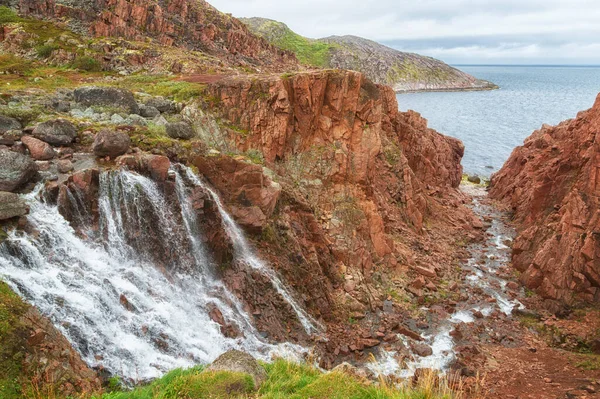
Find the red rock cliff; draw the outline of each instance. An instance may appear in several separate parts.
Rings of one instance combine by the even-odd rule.
[[[413,258],[413,253],[405,246],[414,234],[423,234],[422,228],[427,215],[444,213],[439,219],[450,220],[454,226],[469,229],[473,216],[461,206],[462,198],[455,189],[460,182],[462,169],[460,163],[463,151],[462,143],[427,128],[427,122],[415,113],[399,113],[394,92],[389,87],[372,84],[360,73],[348,71],[321,71],[291,75],[229,78],[207,87],[210,111],[220,117],[230,142],[241,152],[258,151],[263,154],[266,165],[273,169],[284,189],[284,196],[292,196],[317,214],[335,260],[356,270],[371,271],[374,263],[392,266],[425,263],[430,267],[443,261],[426,256]],[[211,180],[219,189],[227,191],[223,184]],[[439,251],[447,256],[448,248]]]
[[[249,32],[243,23],[227,14],[222,13],[203,0],[90,0],[78,2],[62,0],[19,0],[19,12],[23,15],[65,20],[75,29],[83,29],[93,36],[109,36],[144,41],[148,36],[167,46],[178,46],[206,52],[219,57],[225,62],[240,65],[260,65],[274,70],[289,69],[297,66],[297,60],[292,53],[280,50],[261,38]]]
[[[502,169],[492,178],[490,195],[513,207],[519,234],[513,246],[513,264],[522,273],[521,278],[528,288],[534,289],[545,298],[559,300],[571,303],[577,300],[596,301],[600,300],[600,95],[592,109],[579,113],[575,119],[564,122],[555,127],[544,127],[531,135],[521,147],[516,148]]]

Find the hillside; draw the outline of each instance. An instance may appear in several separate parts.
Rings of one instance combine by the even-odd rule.
[[[280,22],[262,18],[241,18],[251,31],[282,49],[294,52],[301,63],[314,67],[346,69],[362,72],[375,83],[390,85],[396,92],[413,91],[476,90],[485,90],[497,88],[494,84],[474,77],[433,58],[399,51],[370,40],[354,36],[335,36],[319,39],[309,39],[299,35]]]
[[[186,53],[177,54],[170,62],[172,71],[178,73],[196,68],[197,64],[211,66],[202,71],[211,73],[220,72],[226,67],[245,68],[245,72],[285,71],[296,69],[298,62],[293,54],[275,47],[263,39],[249,32],[245,25],[235,18],[221,12],[203,0],[152,0],[89,0],[76,2],[68,0],[45,0],[41,1],[23,0],[18,1],[0,0],[0,5],[14,7],[20,16],[48,20],[59,23],[62,28],[70,30],[79,35],[103,38],[125,39],[137,43],[126,45],[129,55],[135,54],[138,63],[149,64],[148,60],[160,56],[167,48],[200,52],[203,56],[190,60]],[[55,41],[58,37],[42,28],[29,32]],[[106,53],[124,46],[113,41],[102,46]]]

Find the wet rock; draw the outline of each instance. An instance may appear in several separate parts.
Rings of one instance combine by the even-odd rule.
[[[74,170],[74,166],[72,162],[70,160],[66,159],[64,160],[59,160],[57,163],[57,167],[59,172],[62,173],[66,173],[70,172]]]
[[[5,220],[10,219],[14,217],[25,216],[28,212],[28,207],[24,201],[16,194],[13,193],[0,191],[0,220]]]
[[[411,345],[413,352],[419,356],[423,357],[427,357],[433,355],[433,351],[431,347],[425,344],[421,343],[415,343]]]
[[[49,121],[38,124],[34,129],[32,135],[36,138],[52,145],[59,146],[66,146],[71,144],[77,136],[77,129],[72,123],[64,119],[56,119],[58,120]]]
[[[195,132],[193,128],[189,123],[185,122],[177,122],[173,123],[166,124],[166,132],[169,137],[177,139],[190,139],[195,136]]]
[[[263,367],[249,354],[236,350],[231,350],[219,356],[205,371],[229,371],[249,374],[253,379],[256,390],[267,380],[267,374]]]
[[[423,339],[420,334],[417,333],[411,330],[404,326],[400,325],[394,329],[396,332],[402,335],[406,336],[415,340],[419,341],[423,340]]]
[[[29,136],[24,136],[21,140],[24,145],[26,146],[34,160],[49,160],[55,158],[55,152],[53,148],[47,143],[33,137]]]
[[[163,182],[167,179],[169,170],[171,165],[169,158],[164,156],[141,153],[136,154],[119,156],[115,161],[116,164],[120,166],[126,166],[131,170],[137,171],[138,173],[149,175],[152,179]]]
[[[160,111],[156,108],[152,106],[145,105],[141,105],[140,108],[140,114],[142,117],[149,118],[154,118],[160,115]]]
[[[35,163],[30,157],[14,152],[7,150],[0,150],[0,191],[14,191],[27,183],[36,174],[37,170]]]
[[[92,150],[96,156],[103,157],[108,156],[112,158],[125,154],[129,149],[131,142],[130,138],[126,133],[113,131],[112,130],[104,129],[97,133],[96,137],[92,146]]]
[[[92,106],[120,107],[125,109],[132,114],[139,114],[139,107],[132,93],[128,90],[108,87],[83,87],[73,91],[75,101],[80,104],[87,107]]]
[[[11,130],[19,130],[22,128],[21,123],[17,120],[11,117],[3,116],[5,115],[0,115],[0,133],[4,133]]]
[[[481,178],[479,176],[475,175],[469,175],[467,178],[468,181],[475,184],[481,184]]]

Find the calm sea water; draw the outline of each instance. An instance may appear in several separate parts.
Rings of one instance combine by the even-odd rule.
[[[500,86],[500,90],[484,92],[440,92],[399,94],[397,98],[401,110],[413,109],[429,120],[429,126],[445,134],[461,139],[466,147],[463,165],[466,173],[488,176],[498,170],[508,158],[514,147],[522,144],[523,140],[544,123],[554,125],[563,120],[575,117],[578,112],[591,107],[600,91],[600,67],[499,66],[461,66],[460,69],[477,77],[491,81]]]

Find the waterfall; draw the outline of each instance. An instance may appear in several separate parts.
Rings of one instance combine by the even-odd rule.
[[[30,206],[28,222],[36,232],[31,234],[14,230],[0,246],[0,275],[13,289],[52,320],[54,324],[70,341],[89,365],[101,367],[132,382],[158,377],[170,369],[209,362],[228,349],[241,349],[267,361],[273,354],[287,355],[302,352],[303,348],[289,344],[274,345],[264,342],[240,303],[212,273],[213,267],[201,240],[201,233],[181,176],[176,173],[174,200],[165,195],[152,180],[129,171],[105,171],[100,174],[97,229],[87,212],[81,194],[71,188],[66,198],[77,211],[72,214],[87,236],[83,239],[59,212],[58,207],[44,202],[40,194],[41,188],[24,197]],[[307,326],[311,326],[308,317],[292,299],[276,276],[257,259],[251,260],[273,279],[275,287],[290,303]],[[244,333],[237,338],[228,338],[222,334],[220,325],[210,319],[208,312],[215,306],[227,321]],[[238,234],[236,247],[244,257],[251,253],[238,228],[229,234]]]
[[[307,334],[310,334],[318,331],[317,327],[322,328],[318,324],[295,300],[275,272],[270,268],[258,257],[254,253],[250,247],[242,231],[225,209],[219,196],[210,186],[205,183],[187,167],[183,167],[187,178],[194,184],[202,188],[210,194],[217,206],[222,220],[224,229],[234,244],[235,255],[239,260],[268,277],[276,290],[292,308]]]

